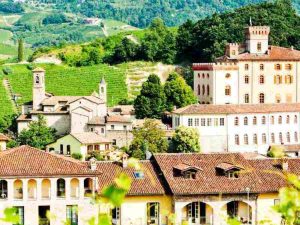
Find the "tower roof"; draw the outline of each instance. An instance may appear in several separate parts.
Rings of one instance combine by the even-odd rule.
[[[39,67],[36,68],[31,71],[34,72],[45,72],[45,70],[43,68]]]
[[[100,83],[101,84],[106,84],[106,82],[104,78],[105,77],[102,77]]]

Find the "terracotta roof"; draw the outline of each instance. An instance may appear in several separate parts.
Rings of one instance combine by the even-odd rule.
[[[19,146],[21,147],[14,148],[4,151],[0,152],[0,176],[3,177],[32,177],[43,176],[47,177],[58,176],[69,176],[92,175],[96,173],[88,168],[86,163],[64,156],[46,152],[29,146]]]
[[[31,115],[21,114],[17,119],[17,121],[31,121],[32,120]]]
[[[104,137],[93,132],[85,132],[81,133],[71,133],[70,135],[72,136],[80,142],[80,143],[84,144],[88,144],[105,143],[110,143],[112,142],[108,139]]]
[[[66,104],[69,104],[83,98],[98,104],[100,104],[105,103],[100,98],[93,96],[53,96],[48,98],[44,100],[43,99],[42,105],[49,105],[49,106],[58,104],[60,102],[66,102]]]
[[[130,123],[132,122],[131,118],[127,116],[117,115],[110,115],[106,117],[106,121],[109,122],[125,123]]]
[[[105,125],[105,117],[104,117],[94,116],[96,117],[92,117],[89,121],[88,124],[93,125]]]
[[[243,167],[234,165],[235,164],[223,162],[219,164],[215,167],[221,169],[225,171],[228,171],[234,169],[244,169]]]
[[[295,144],[291,145],[285,145],[283,146],[286,152],[300,152],[300,144]]]
[[[181,163],[173,167],[174,168],[181,171],[185,171],[193,169],[196,170],[202,170],[201,168],[194,166],[189,165],[185,163]]]
[[[154,154],[154,158],[169,187],[171,192],[175,195],[186,195],[232,193],[246,193],[246,188],[249,187],[252,193],[277,192],[282,187],[287,185],[284,176],[284,172],[280,166],[281,161],[270,159],[264,159],[248,160],[238,153],[216,153],[206,154],[194,153],[192,154]],[[202,168],[202,170],[197,172],[196,179],[188,179],[181,176],[175,176],[173,171],[174,165],[178,165],[182,163]],[[221,166],[227,169],[233,165],[244,169],[240,171],[238,179],[231,179],[224,175],[220,175],[216,169]],[[285,159],[288,163],[289,170],[287,172],[296,174],[300,174],[300,159]]]
[[[115,179],[121,172],[127,174],[132,180],[131,188],[128,193],[128,195],[163,195],[165,192],[163,186],[160,181],[158,174],[155,170],[154,165],[149,161],[140,161],[140,165],[142,170],[144,174],[144,178],[140,179],[136,179],[134,176],[135,169],[130,167],[124,168],[118,163],[110,162],[97,162],[97,170],[103,173],[98,177],[99,185],[99,190],[102,190],[105,186],[113,184]]]
[[[9,141],[10,139],[6,136],[5,135],[0,133],[0,141]]]
[[[172,113],[179,114],[229,114],[252,113],[265,113],[288,112],[300,112],[300,103],[283,103],[281,104],[244,104],[236,105],[232,104],[222,105],[202,104],[198,104],[190,105],[176,110]]]
[[[134,109],[133,105],[115,105],[117,106],[109,107],[108,110],[109,112],[114,113],[118,113],[122,115],[134,115]]]

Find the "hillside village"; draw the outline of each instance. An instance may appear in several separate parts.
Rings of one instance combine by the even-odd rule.
[[[289,37],[291,41],[282,45],[273,40],[280,29],[260,19],[258,23],[251,17],[237,28],[228,28],[240,30],[224,41],[215,37],[213,45],[197,51],[202,42],[196,39],[206,32],[218,33],[223,27],[209,30],[222,20],[227,21],[226,15],[236,16],[235,12],[225,12],[215,21],[216,15],[196,22],[188,21],[177,29],[168,28],[161,19],[154,19],[147,29],[122,32],[86,43],[72,43],[68,45],[36,48],[29,58],[24,57],[25,49],[23,39],[18,40],[18,58],[5,59],[1,66],[0,107],[0,225],[222,225],[284,225],[298,225],[300,220],[299,212],[300,192],[299,182],[300,172],[300,76],[298,71],[300,66],[300,49],[292,33]],[[279,0],[274,3],[263,3],[238,9],[242,10],[286,7],[300,20],[290,1]],[[95,16],[83,19],[88,26],[101,26],[102,20]],[[49,58],[59,60],[59,63],[48,62]],[[300,23],[288,18],[295,23],[295,30]],[[46,20],[58,19],[57,15]],[[31,1],[39,7],[44,5]],[[287,46],[293,42],[296,46]],[[242,38],[233,37],[241,34]],[[199,29],[200,23],[204,30]]]

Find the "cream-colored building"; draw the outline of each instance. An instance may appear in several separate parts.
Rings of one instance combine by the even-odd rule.
[[[7,144],[7,143],[9,140],[9,138],[3,134],[0,133],[0,151],[6,150]]]
[[[46,92],[45,81],[45,71],[41,68],[37,68],[33,70],[33,101],[25,104],[22,107],[22,113],[17,120],[19,133],[23,130],[28,128],[30,122],[37,121],[39,116],[42,115],[45,119],[48,126],[56,129],[58,135],[62,136],[71,133],[97,132],[98,134],[111,140],[113,144],[119,147],[125,146],[129,144],[132,137],[130,133],[132,129],[132,116],[130,115],[113,112],[109,112],[107,108],[107,85],[103,77],[99,84],[99,93],[94,93],[90,96],[54,96]],[[114,138],[116,131],[119,137]]]
[[[217,58],[215,62],[211,63],[193,63],[194,77],[194,92],[201,104],[250,104],[273,103],[291,103],[300,102],[300,76],[298,73],[300,66],[300,51],[295,50],[293,47],[287,48],[269,45],[269,39],[270,27],[266,26],[250,26],[245,28],[245,43],[240,44],[236,43],[231,43],[227,44],[224,56]]]
[[[175,129],[180,126],[196,128],[199,132],[199,140],[202,152],[255,152],[266,155],[271,145],[285,145],[290,149],[289,156],[299,156],[300,150],[299,142],[300,128],[299,120],[300,116],[300,103],[282,103],[280,104],[257,104],[223,105],[201,104],[190,105],[176,110],[172,113],[172,127]]]

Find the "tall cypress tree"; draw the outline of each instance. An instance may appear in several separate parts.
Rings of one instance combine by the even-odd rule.
[[[24,46],[23,39],[19,39],[18,42],[18,62],[22,62],[24,59]]]

